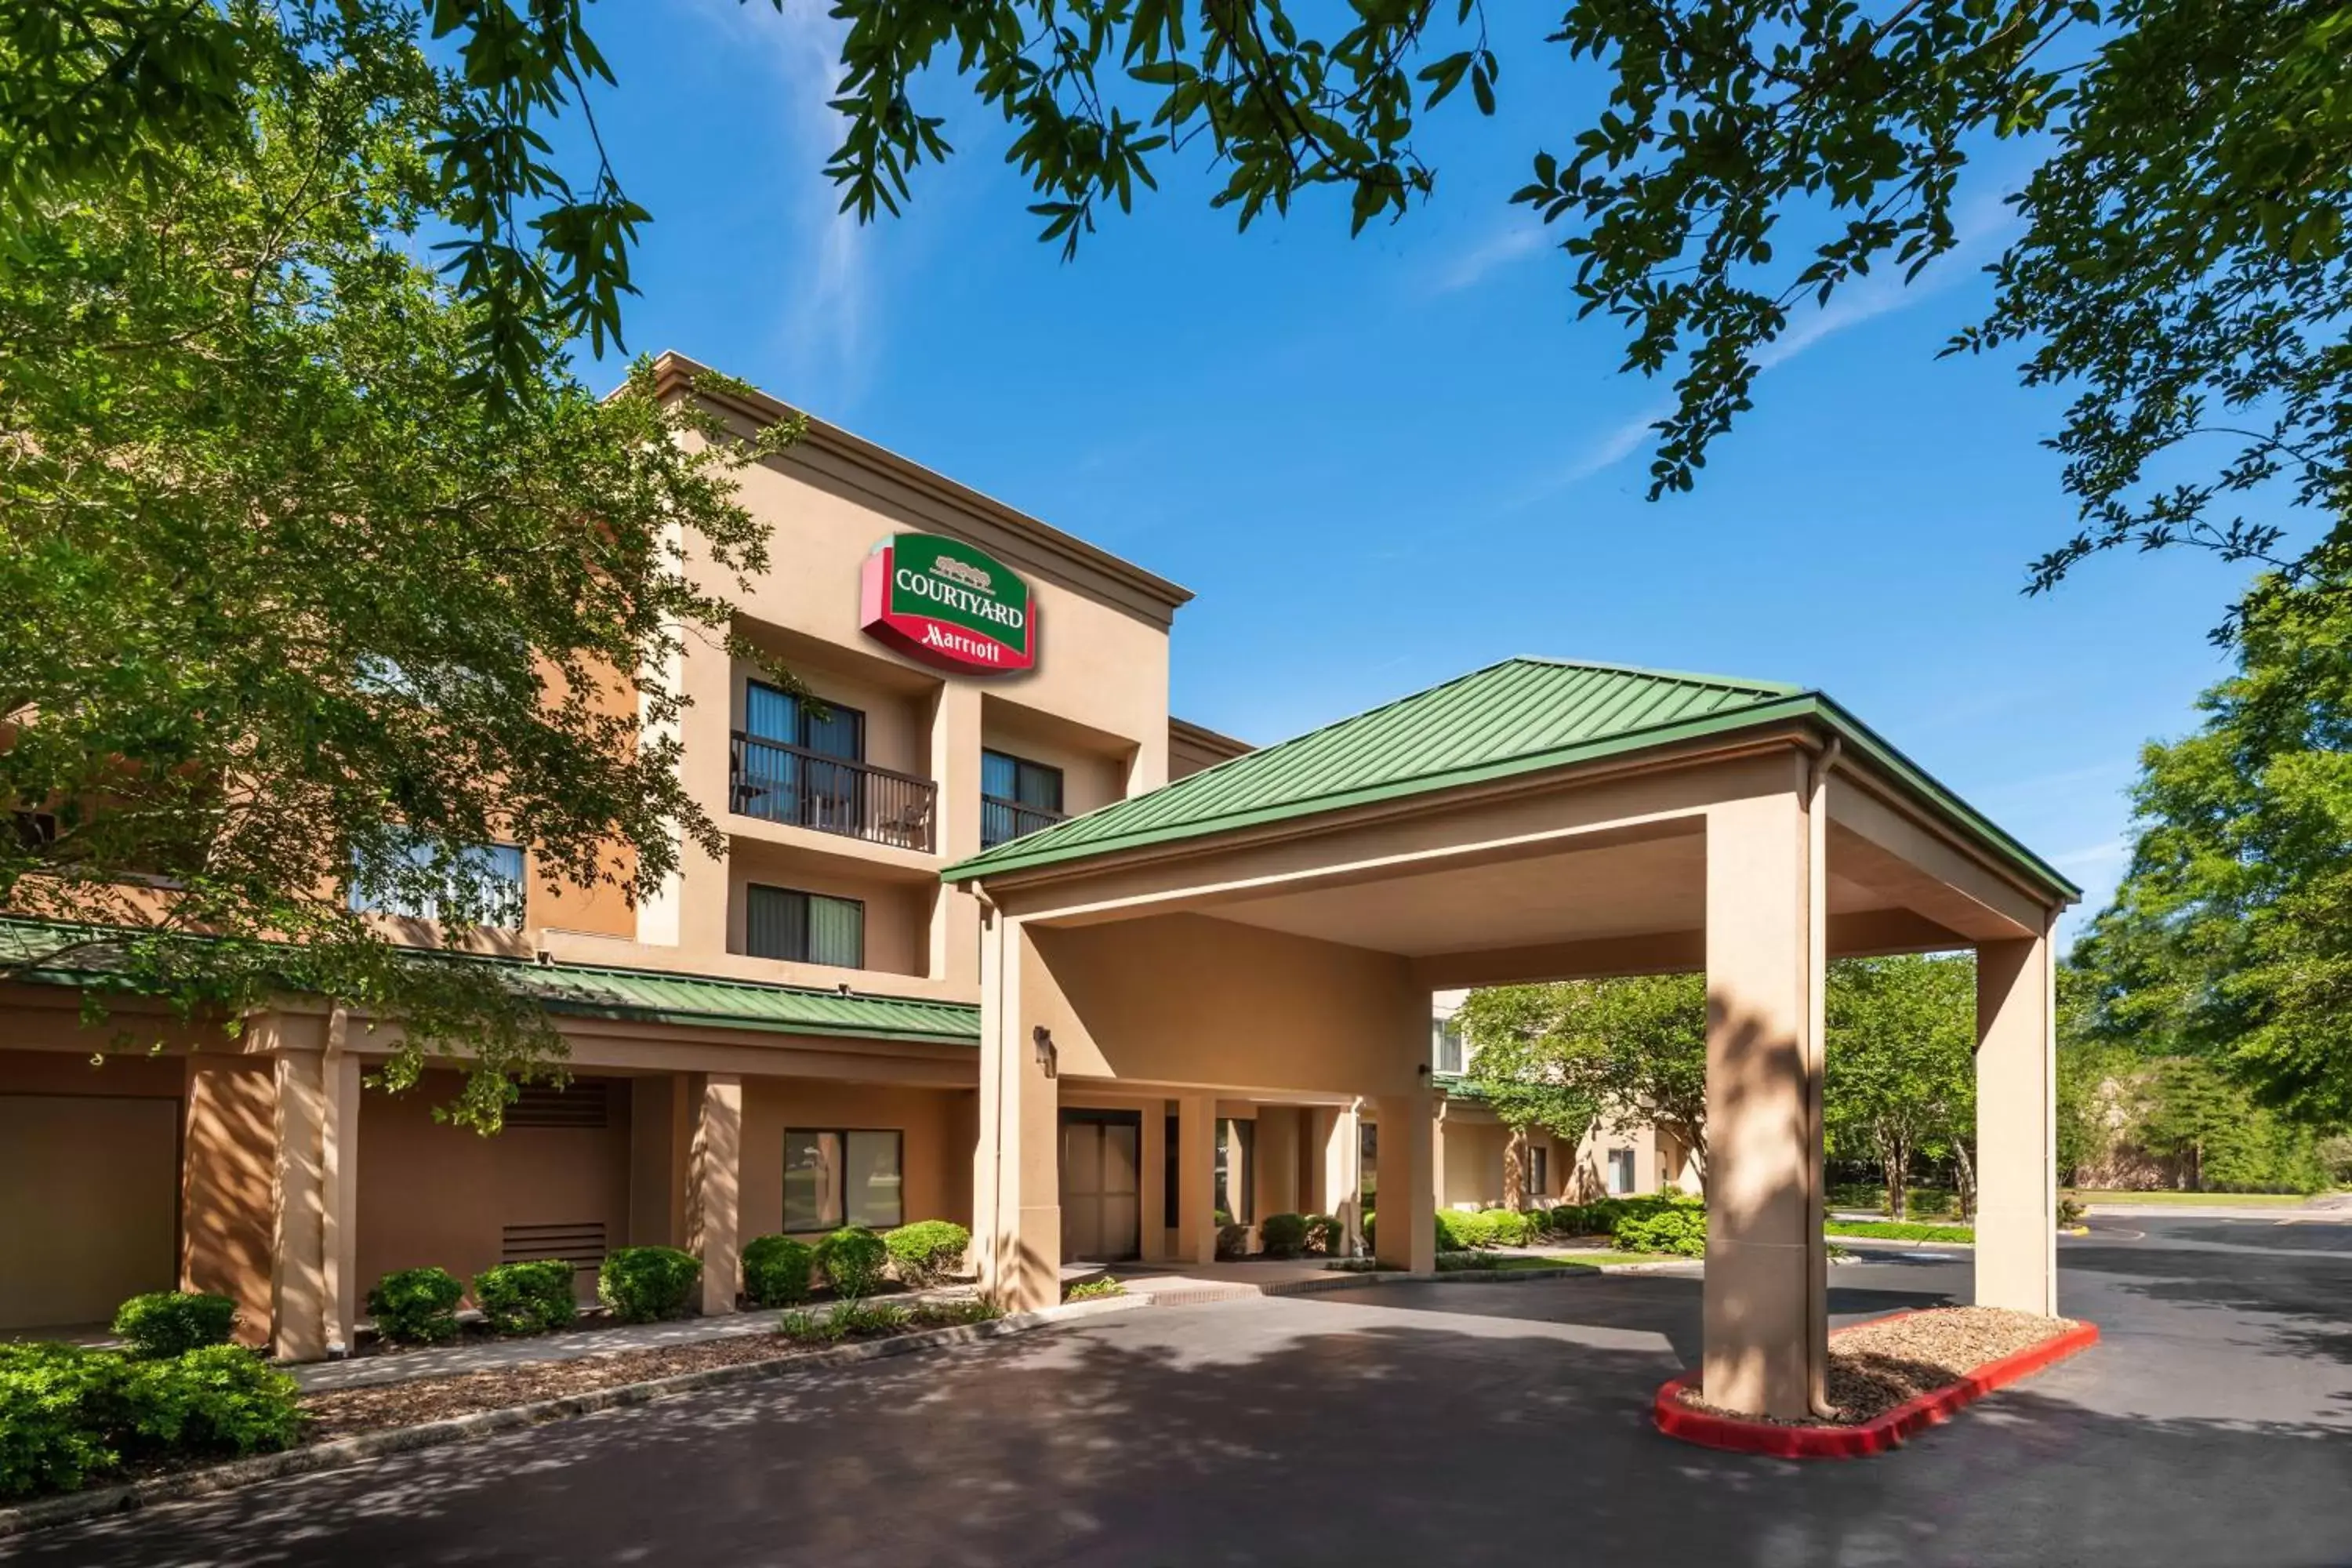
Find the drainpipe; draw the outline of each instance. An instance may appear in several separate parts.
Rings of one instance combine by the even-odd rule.
[[[1810,1147],[1820,1148],[1824,1136],[1825,1008],[1826,967],[1827,781],[1842,754],[1843,740],[1833,735],[1810,765],[1807,792],[1808,963],[1807,980],[1810,1044],[1806,1099]],[[1820,1347],[1826,1326],[1826,1268],[1809,1266],[1806,1278],[1809,1350]],[[1810,1197],[1808,1248],[1824,1247],[1825,1196],[1819,1171]],[[1811,1368],[1811,1397],[1816,1415],[1829,1416],[1825,1362]]]

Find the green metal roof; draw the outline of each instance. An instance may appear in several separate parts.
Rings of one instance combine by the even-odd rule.
[[[534,996],[551,1012],[679,1025],[748,1028],[797,1034],[933,1042],[977,1047],[982,1031],[978,1007],[929,1000],[825,991],[668,973],[578,964],[516,965],[515,989]]]
[[[640,1022],[751,1029],[766,1032],[977,1046],[981,1031],[979,1008],[961,1004],[781,985],[624,967],[564,963],[542,964],[505,959],[467,959],[494,965],[512,990],[533,998],[551,1012]],[[17,976],[22,981],[119,990],[127,984],[108,940],[136,935],[19,919],[0,919],[0,963],[24,963],[58,951],[63,935],[91,939],[93,944]]]
[[[1162,787],[1003,843],[945,869],[951,882],[1057,864],[1545,770],[1769,722],[1810,718],[1842,736],[1851,750],[1870,756],[1965,822],[2036,881],[2072,899],[2080,889],[1821,693],[1790,684],[1553,659],[1516,657],[1280,743],[1235,757]]]

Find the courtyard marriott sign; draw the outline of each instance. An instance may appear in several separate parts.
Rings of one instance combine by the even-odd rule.
[[[986,552],[958,541],[936,535],[909,533],[885,538],[864,563],[860,626],[869,635],[928,663],[968,673],[1011,673],[1034,668],[1036,647],[1036,616],[1026,583]]]

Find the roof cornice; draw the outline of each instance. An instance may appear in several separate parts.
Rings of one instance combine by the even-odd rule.
[[[852,432],[811,415],[753,387],[746,395],[694,384],[698,378],[724,374],[673,351],[663,351],[653,363],[656,394],[666,399],[690,396],[763,426],[798,417],[806,422],[801,450],[818,453],[921,494],[944,508],[981,519],[1067,569],[1105,578],[1160,608],[1163,621],[1195,596],[1188,589]]]

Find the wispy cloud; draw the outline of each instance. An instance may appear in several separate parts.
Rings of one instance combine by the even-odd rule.
[[[1825,342],[1864,322],[1909,309],[1953,286],[1986,259],[2015,226],[2014,213],[1999,200],[1984,199],[1967,205],[1955,220],[1955,247],[1906,284],[1902,268],[1888,265],[1838,289],[1825,307],[1800,310],[1794,323],[1756,355],[1760,371],[1785,365]],[[1613,467],[1650,443],[1654,426],[1675,408],[1672,400],[1660,400],[1601,432],[1578,457],[1540,481],[1514,505],[1526,505],[1588,479]]]
[[[2050,863],[2063,870],[2091,872],[2121,863],[2129,854],[2130,845],[2126,841],[2117,837],[2053,855]]]
[[[1432,292],[1443,294],[1469,289],[1495,272],[1546,247],[1549,237],[1540,224],[1523,220],[1494,233],[1454,258],[1434,277]]]
[[[774,80],[782,149],[781,210],[789,225],[780,350],[788,395],[795,402],[837,411],[856,402],[871,374],[874,315],[872,232],[839,208],[839,189],[821,171],[845,133],[845,119],[828,106],[835,91],[846,25],[819,6],[750,7],[732,0],[695,0],[690,9],[724,34],[730,47],[766,64]]]

